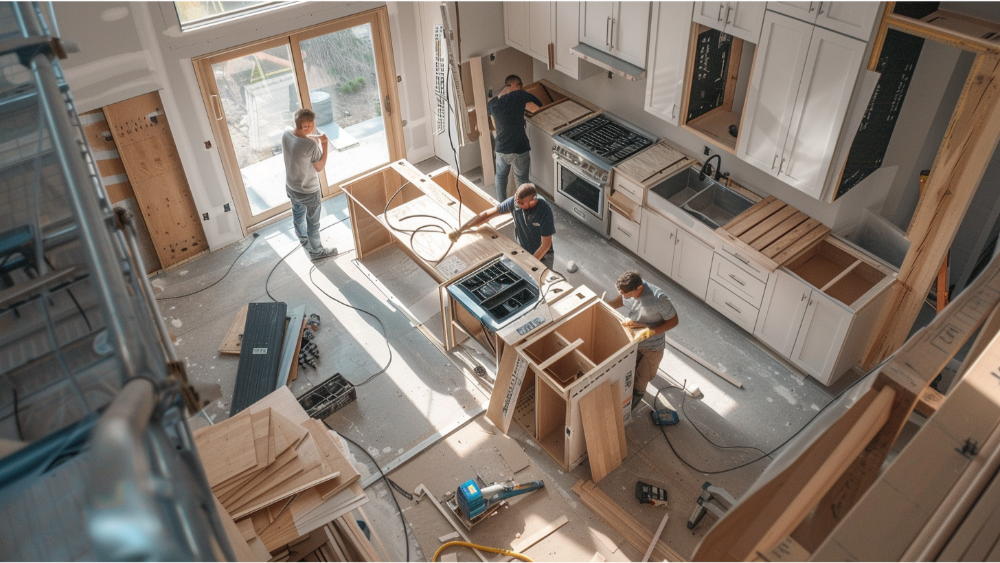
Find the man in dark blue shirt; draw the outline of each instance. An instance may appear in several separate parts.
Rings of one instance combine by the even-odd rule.
[[[525,130],[524,114],[526,106],[531,103],[541,107],[542,103],[537,97],[522,89],[521,79],[515,75],[509,75],[505,81],[505,86],[496,97],[490,100],[487,105],[488,113],[492,116],[496,131],[496,177],[495,175],[497,200],[501,202],[507,199],[507,184],[510,171],[513,166],[517,186],[529,183],[530,157],[530,146]]]
[[[491,218],[501,213],[512,213],[515,221],[515,234],[518,244],[526,251],[531,253],[551,271],[554,265],[554,250],[552,244],[552,237],[555,232],[553,212],[549,204],[540,198],[534,185],[528,183],[520,185],[514,197],[507,198],[498,205],[483,212],[474,217],[458,230],[449,233],[449,238],[455,242],[461,233],[486,222]]]

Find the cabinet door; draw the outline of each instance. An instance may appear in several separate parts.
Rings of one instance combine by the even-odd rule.
[[[528,12],[529,2],[504,2],[504,11],[505,43],[510,46],[527,53],[528,35]]]
[[[759,42],[762,27],[766,9],[766,2],[729,2],[726,11],[726,21],[725,32],[755,44]]]
[[[815,23],[820,2],[816,1],[809,2],[793,1],[768,1],[766,7],[767,9],[773,11],[798,19],[812,23]]]
[[[550,204],[553,200],[555,181],[555,167],[552,136],[533,124],[527,122],[526,131],[530,146],[530,161],[529,178],[549,199]],[[487,191],[491,194],[495,194],[495,187]],[[495,180],[491,178],[488,183],[495,184]]]
[[[581,59],[571,53],[570,49],[580,43],[580,26],[579,22],[580,14],[580,3],[567,1],[552,2],[555,10],[554,20],[555,68],[575,79],[579,79]]]
[[[666,276],[671,277],[675,247],[675,239],[677,235],[677,227],[669,220],[653,212],[643,213],[640,232],[638,255]]]
[[[604,51],[610,51],[610,28],[614,2],[605,2],[588,1],[580,3],[579,33],[581,42]]]
[[[816,25],[848,35],[866,42],[868,41],[880,12],[881,3],[868,1],[860,2],[841,1],[839,2],[820,2],[815,21]]]
[[[700,299],[704,300],[711,271],[714,250],[710,247],[678,227],[675,239],[675,249],[674,253],[671,278]]]
[[[725,13],[728,2],[694,2],[694,6],[693,21],[715,29],[723,30],[725,26]]]
[[[844,341],[852,317],[851,312],[817,290],[812,290],[805,313],[794,344],[790,360],[795,364],[824,384],[828,384],[832,376],[832,371]]]
[[[800,326],[808,304],[811,288],[797,278],[779,269],[771,276],[765,290],[758,319],[753,332],[755,336],[786,358],[791,355]]]
[[[553,20],[552,15],[553,7],[551,2],[534,2],[528,2],[527,21],[528,33],[527,42],[528,54],[541,61],[548,67],[549,61],[548,45],[551,41],[553,32],[552,28]]]
[[[779,161],[778,179],[817,199],[821,197],[834,152],[839,140],[855,84],[862,65],[865,43],[825,29],[817,27],[813,33],[788,132]]]
[[[738,157],[773,175],[777,174],[779,154],[785,141],[814,26],[770,11],[765,16],[761,40],[756,53],[737,150]]]
[[[612,54],[617,57],[641,68],[645,68],[648,43],[648,37],[650,22],[650,2],[624,1],[626,2],[616,2],[616,9],[613,15],[612,28]]]
[[[682,97],[693,8],[693,3],[689,2],[653,2],[647,66],[647,80],[645,104],[646,111],[674,125],[679,125],[679,111]]]

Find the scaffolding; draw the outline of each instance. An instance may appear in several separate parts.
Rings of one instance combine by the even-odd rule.
[[[0,473],[0,560],[233,560],[185,419],[200,406],[173,348],[139,256],[135,228],[128,213],[112,211],[58,60],[65,57],[68,43],[60,40],[51,4],[31,2],[0,2],[0,143]]]

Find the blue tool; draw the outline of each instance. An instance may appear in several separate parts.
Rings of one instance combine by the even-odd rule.
[[[668,408],[653,410],[650,412],[653,423],[658,426],[665,426],[677,424],[679,421],[679,417],[677,412]]]
[[[544,487],[544,482],[540,480],[520,484],[508,483],[496,483],[480,488],[474,479],[461,484],[457,490],[456,499],[459,509],[463,516],[474,524],[477,518],[488,512],[490,508],[509,498],[534,491]]]

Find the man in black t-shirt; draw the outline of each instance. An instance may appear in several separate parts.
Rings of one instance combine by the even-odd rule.
[[[555,232],[553,212],[549,204],[540,198],[534,185],[527,183],[520,186],[513,197],[507,198],[497,206],[484,211],[471,219],[457,231],[452,231],[448,236],[453,241],[457,241],[461,233],[488,221],[492,217],[502,213],[512,213],[515,221],[515,236],[519,245],[541,262],[551,271],[554,265],[554,249],[552,245],[552,237]]]
[[[532,94],[522,89],[521,79],[515,75],[509,75],[505,81],[505,86],[496,97],[490,100],[487,105],[488,113],[492,116],[496,130],[496,177],[495,175],[497,200],[501,202],[507,199],[507,184],[510,171],[513,166],[517,186],[529,183],[530,157],[530,146],[525,130],[524,114],[526,106],[530,103],[541,106],[542,102]]]

